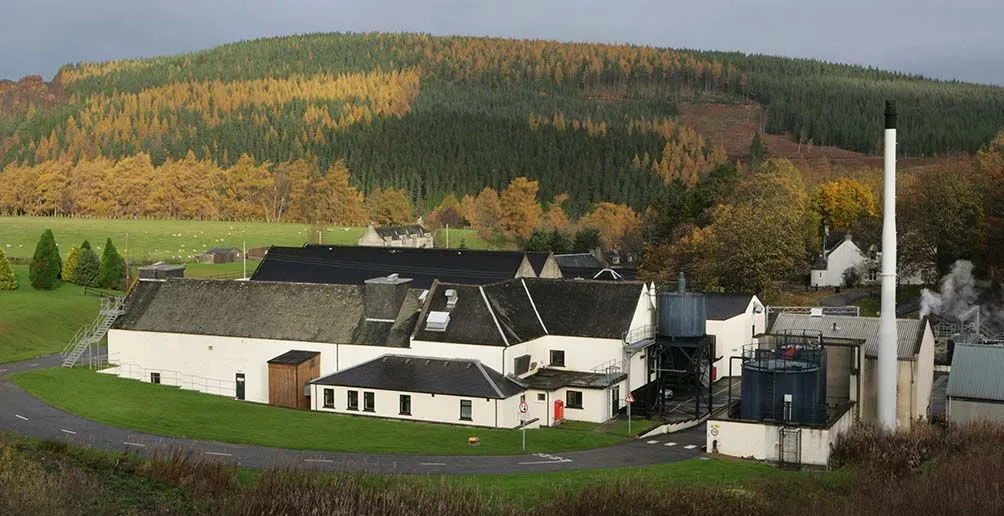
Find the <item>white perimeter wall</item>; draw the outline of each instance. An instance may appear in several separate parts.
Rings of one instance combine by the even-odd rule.
[[[713,449],[716,440],[718,453],[729,456],[776,462],[779,457],[779,426],[752,422],[713,419],[708,421],[706,446],[709,452]],[[801,428],[801,455],[800,460],[802,464],[825,466],[828,462],[831,443],[835,443],[839,435],[849,430],[854,420],[854,410],[850,409],[835,423],[829,429]]]
[[[495,399],[436,394],[416,393],[336,386],[312,385],[311,405],[314,411],[428,422],[434,422],[484,427],[511,428],[518,426],[519,422],[518,405],[521,396],[517,395],[506,399]],[[468,421],[460,419],[461,400],[471,400],[472,419]],[[411,395],[411,415],[403,415],[399,413],[401,395]],[[358,392],[358,410],[347,410],[347,393],[350,389]],[[367,391],[374,393],[374,412],[364,412],[364,395]],[[324,389],[334,389],[334,408],[324,408]]]

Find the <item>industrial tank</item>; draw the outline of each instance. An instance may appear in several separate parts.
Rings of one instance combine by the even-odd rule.
[[[744,361],[742,370],[741,418],[760,421],[767,420],[808,425],[818,425],[826,423],[825,355],[820,348],[800,347],[781,348],[774,350],[761,350],[753,356]]]
[[[706,306],[703,294],[686,292],[686,280],[681,272],[677,292],[659,292],[658,297],[658,334],[665,337],[676,338],[697,338],[706,336]]]

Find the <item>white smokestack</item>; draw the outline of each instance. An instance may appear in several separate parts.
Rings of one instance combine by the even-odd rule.
[[[896,318],[897,242],[895,217],[896,195],[896,114],[894,101],[887,101],[885,109],[883,215],[881,273],[881,302],[880,323],[878,337],[878,420],[880,425],[889,430],[896,430],[897,365],[897,345],[898,335]]]

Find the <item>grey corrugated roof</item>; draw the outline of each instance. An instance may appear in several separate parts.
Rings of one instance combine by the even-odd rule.
[[[748,307],[751,301],[753,296],[748,294],[704,293],[707,319],[712,320],[723,321],[744,313]]]
[[[812,330],[822,331],[824,336],[861,339],[865,340],[864,348],[866,357],[877,358],[878,352],[877,336],[879,327],[879,317],[830,316],[814,317],[803,314],[782,313],[777,315],[769,333],[781,333],[785,331]],[[897,353],[899,360],[913,360],[919,351],[920,345],[927,323],[927,319],[897,319],[898,334]],[[838,330],[832,330],[835,323]]]
[[[138,282],[127,300],[126,313],[116,321],[115,327],[120,329],[170,333],[211,335],[311,342],[407,346],[418,306],[417,291],[411,289],[402,301],[395,322],[368,322],[364,318],[363,286],[265,282],[220,281],[171,279],[165,282]]]
[[[313,381],[312,384],[365,388],[418,393],[427,393],[499,399],[508,398],[524,391],[523,387],[477,360],[453,359],[426,357],[413,357],[398,355],[386,355],[376,359]]]
[[[292,350],[266,361],[270,364],[275,364],[298,365],[320,354],[321,353],[314,351]]]
[[[971,344],[956,344],[947,389],[947,396],[997,401],[1004,401],[1004,347],[998,346]]]

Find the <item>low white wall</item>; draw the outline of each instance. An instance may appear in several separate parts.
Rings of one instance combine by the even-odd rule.
[[[439,394],[414,393],[336,386],[311,385],[311,408],[316,411],[406,420],[443,423],[483,427],[512,428],[519,424],[518,415],[519,395],[502,400]],[[400,395],[411,395],[411,415],[400,415]],[[471,420],[460,420],[461,400],[471,400]],[[358,410],[348,410],[348,394],[350,390],[358,392]],[[368,391],[374,394],[374,409],[371,413],[364,410],[365,395]],[[334,408],[324,407],[324,389],[333,389]],[[402,435],[402,439],[406,439],[407,435]]]
[[[713,450],[716,444],[718,453],[730,456],[775,462],[779,459],[779,425],[723,419],[710,419],[707,424],[706,446],[709,451]],[[801,455],[801,464],[824,466],[828,464],[831,443],[835,443],[838,436],[849,430],[854,420],[854,411],[852,407],[828,429],[802,428],[800,433]]]

